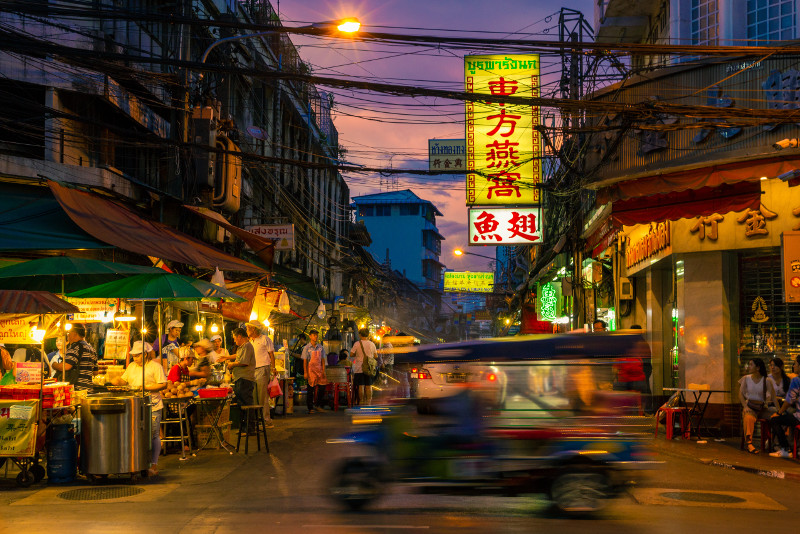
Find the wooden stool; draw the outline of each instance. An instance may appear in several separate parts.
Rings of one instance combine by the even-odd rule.
[[[236,450],[239,453],[241,438],[244,432],[245,439],[245,454],[248,454],[249,448],[249,441],[251,417],[255,425],[255,434],[257,441],[258,450],[260,453],[260,436],[263,435],[264,439],[266,452],[270,453],[263,413],[263,406],[257,405],[249,405],[245,406],[240,406],[240,414]]]

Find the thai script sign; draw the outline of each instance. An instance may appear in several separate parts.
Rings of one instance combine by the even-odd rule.
[[[38,409],[38,400],[0,400],[0,457],[32,456],[35,450]]]
[[[432,139],[428,141],[429,155],[429,171],[450,171],[454,173],[463,173],[466,169],[466,141],[463,139]]]
[[[487,56],[465,56],[465,79],[467,93],[487,94],[487,101],[466,103],[467,187],[466,205],[527,205],[539,203],[538,185],[541,174],[541,140],[535,127],[539,124],[539,107],[490,101],[492,96],[534,98],[539,96],[539,55],[485,55]]]
[[[266,225],[246,226],[245,229],[250,232],[261,237],[275,241],[275,250],[279,251],[282,250],[289,251],[294,250],[294,224],[283,224],[281,225]]]
[[[666,221],[656,224],[652,224],[648,227],[642,227],[647,232],[643,235],[639,232],[634,231],[626,237],[626,246],[625,251],[626,267],[629,274],[648,265],[645,260],[651,260],[655,261],[671,254],[671,221]]]
[[[116,308],[116,299],[109,300],[102,298],[77,298],[65,297],[66,300],[80,309],[80,313],[72,314],[67,315],[67,319],[71,321],[82,322],[101,322],[109,316],[113,314]],[[109,301],[112,305],[108,305]]]
[[[470,245],[476,244],[485,245],[493,244],[497,245],[538,244],[542,238],[542,228],[541,209],[537,206],[517,208],[469,208],[469,239]]]
[[[494,284],[494,273],[490,272],[458,272],[446,271],[444,274],[444,292],[492,292]]]

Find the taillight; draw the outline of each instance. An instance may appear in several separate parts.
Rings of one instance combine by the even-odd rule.
[[[411,378],[414,379],[414,378],[419,379],[432,379],[432,377],[430,373],[423,369],[423,370],[412,369],[411,372]]]
[[[492,381],[492,382],[497,380],[497,378],[496,374],[492,373],[489,373],[487,376],[487,380]]]

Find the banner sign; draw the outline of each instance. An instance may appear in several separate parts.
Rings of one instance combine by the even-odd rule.
[[[782,272],[784,282],[785,302],[790,303],[795,303],[800,302],[800,231],[787,231],[782,233]]]
[[[264,225],[246,226],[245,230],[263,238],[275,241],[275,251],[289,251],[294,250],[294,224],[282,224],[280,225]]]
[[[451,171],[454,173],[462,173],[466,171],[466,141],[463,139],[432,139],[428,141],[429,155],[429,171]]]
[[[67,315],[67,320],[84,323],[91,322],[102,322],[106,317],[106,311],[110,317],[116,309],[116,299],[94,298],[77,298],[65,297],[63,298],[80,309],[80,313],[72,314]],[[108,303],[112,304],[110,307]]]
[[[0,400],[0,457],[20,457],[33,456],[35,448],[36,436],[36,423],[38,400]]]
[[[485,292],[489,293],[493,291],[494,281],[494,273],[490,272],[458,272],[446,271],[444,274],[444,292]]]
[[[538,244],[542,238],[542,228],[541,209],[537,206],[520,208],[472,208],[468,209],[469,225],[469,244],[488,245],[505,245]]]
[[[535,55],[486,55],[465,57],[466,93],[487,94],[487,101],[466,102],[467,185],[466,205],[530,205],[539,203],[538,185],[541,175],[541,139],[535,127],[540,124],[539,107],[492,102],[490,96],[540,97],[539,56]]]
[[[15,368],[16,372],[15,381],[18,383],[37,382],[37,383],[41,382],[42,362],[15,362]]]

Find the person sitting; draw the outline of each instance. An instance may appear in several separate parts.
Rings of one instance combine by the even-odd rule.
[[[196,360],[194,353],[190,351],[186,351],[182,356],[181,360],[173,366],[168,375],[168,380],[173,383],[184,382],[189,382],[192,378],[190,373],[190,369],[194,364]]]
[[[768,380],[771,382],[777,398],[774,401],[775,410],[779,407],[780,403],[785,396],[789,388],[791,377],[784,371],[784,363],[782,359],[775,357],[770,360]]]
[[[800,423],[800,377],[795,376],[791,381],[787,389],[784,401],[778,409],[770,418],[770,424],[772,431],[772,435],[776,437],[779,443],[779,449],[769,455],[775,457],[790,458],[789,445],[785,428],[792,428]],[[800,375],[800,356],[797,356],[793,363],[793,371],[796,375]],[[789,409],[794,410],[793,413],[789,413]]]
[[[747,365],[747,374],[740,382],[739,398],[743,408],[743,422],[745,441],[748,452],[756,454],[760,451],[752,445],[752,437],[757,419],[766,419],[770,417],[767,407],[767,400],[775,398],[775,393],[772,385],[767,378],[766,366],[761,359],[755,358],[749,361]]]

